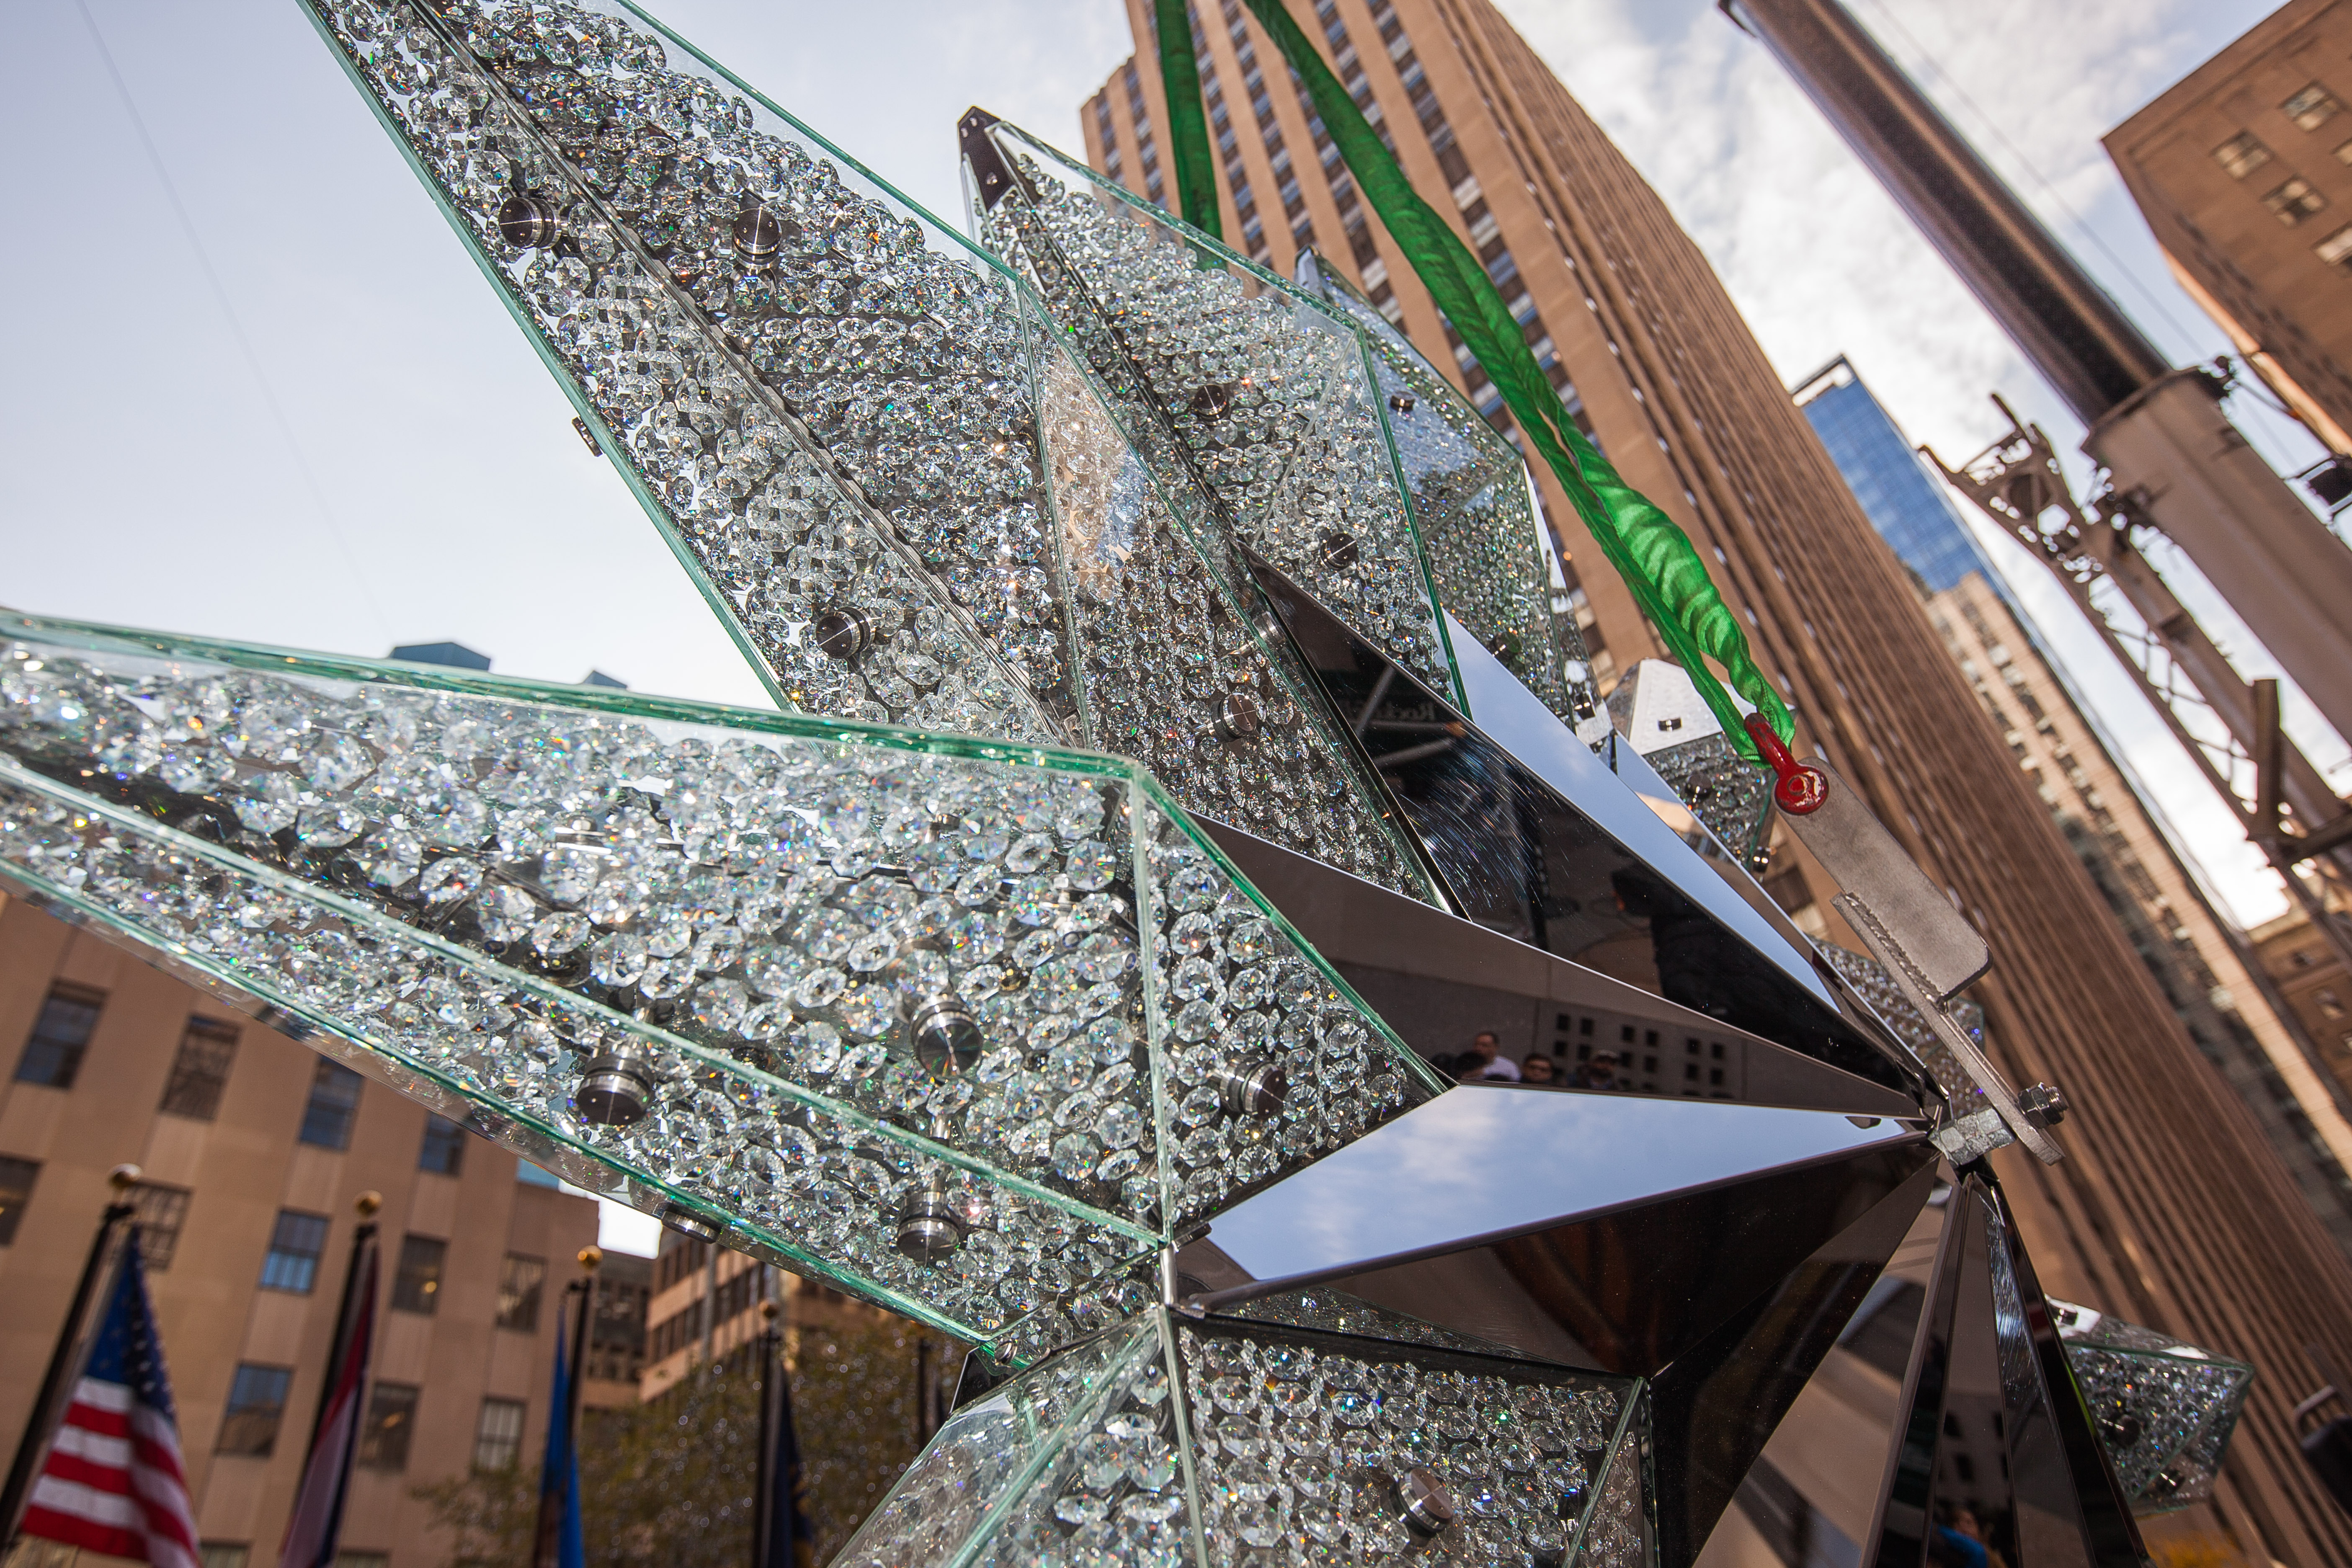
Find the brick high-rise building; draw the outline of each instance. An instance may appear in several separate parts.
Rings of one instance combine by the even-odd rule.
[[[2314,1041],[2326,1037],[2305,1032],[2242,940],[2217,915],[2143,795],[2074,700],[1996,571],[1969,533],[1951,494],[1843,356],[1798,385],[1793,395],[1873,523],[1929,596],[1930,620],[2028,776],[2191,1037],[2246,1103],[2322,1223],[2352,1256],[2352,1132]]]
[[[543,1442],[556,1334],[578,1252],[597,1237],[597,1205],[518,1164],[516,1157],[163,973],[19,901],[0,902],[0,1431],[21,1433],[108,1192],[107,1173],[119,1163],[142,1167],[137,1200],[205,1568],[246,1568],[275,1561],[304,1462],[346,1272],[358,1194],[380,1193],[381,1288],[376,1349],[341,1535],[338,1568],[438,1568],[450,1552],[414,1489],[481,1466],[533,1465]],[[28,1551],[27,1563],[70,1562],[63,1547]]]
[[[1970,994],[1985,1007],[1994,1052],[2015,1080],[2058,1082],[2077,1106],[2062,1132],[2070,1158],[2046,1169],[2008,1150],[1996,1156],[2051,1291],[2252,1361],[2261,1373],[2211,1513],[2247,1556],[2315,1567],[2352,1559],[2352,1522],[2317,1486],[2296,1448],[2289,1410],[2316,1382],[2303,1348],[2317,1342],[2352,1365],[2352,1269],[2303,1200],[2247,1110],[2199,1054],[1923,613],[1907,574],[1873,529],[1702,256],[1648,185],[1487,0],[1296,0],[1292,10],[1392,147],[1409,177],[1480,254],[1549,374],[1621,471],[1689,531],[1799,718],[1800,738],[1863,793],[1892,832],[1990,937],[1997,963]],[[1286,270],[1298,246],[1312,243],[1443,366],[1466,358],[1351,183],[1279,55],[1236,0],[1195,0],[1195,29],[1228,237],[1265,265]],[[1139,52],[1081,111],[1094,164],[1164,205],[1173,200],[1150,7],[1128,0]],[[1547,474],[1538,479],[1593,626],[1588,635],[1619,669],[1661,651]],[[1474,366],[1456,372],[1471,399],[1507,429],[1498,395]]]
[[[2291,0],[2109,132],[2103,142],[2179,281],[2230,336],[2241,353],[2323,442],[2338,453],[2352,453],[2352,10],[2344,0]]]

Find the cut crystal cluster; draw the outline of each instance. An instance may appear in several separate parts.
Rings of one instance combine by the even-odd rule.
[[[2168,1512],[2210,1497],[2253,1375],[2252,1367],[2084,1307],[2053,1299],[2048,1302],[2078,1388],[2087,1404],[2122,1489],[2138,1513]]]
[[[1188,230],[1017,130],[1000,125],[989,132],[1018,174],[1016,187],[982,221],[981,237],[1029,276],[1054,317],[1118,398],[1129,426],[1153,429],[1152,447],[1199,486],[1223,531],[1312,589],[1368,638],[1433,686],[1456,689],[1426,561],[1408,511],[1361,336],[1318,302]]]
[[[1832,942],[1817,942],[1811,945],[1932,1074],[1948,1097],[1955,1118],[1965,1117],[1987,1108],[1981,1089],[1904,994],[1892,977],[1874,959]],[[1979,1005],[1963,996],[1948,1003],[1948,1009],[1957,1026],[1981,1049],[1986,1048],[1985,1015]]]
[[[1399,331],[1321,258],[1309,252],[1299,257],[1299,283],[1346,314],[1365,338],[1419,536],[1443,606],[1573,731],[1597,715],[1600,700],[1586,647],[1574,618],[1551,611],[1555,562],[1549,527],[1518,453]]]
[[[20,617],[0,659],[0,868],[177,949],[191,965],[425,1074],[500,1120],[514,1120],[793,1258],[1024,1359],[1145,1300],[1125,1270],[1169,1232],[1426,1099],[1433,1080],[1131,767],[1108,758],[961,748],[721,710],[467,678],[425,686],[394,668],[150,643]]]
[[[921,1562],[1219,1568],[1276,1568],[1324,1563],[1562,1564],[1633,1568],[1647,1561],[1653,1532],[1643,1478],[1639,1383],[1542,1365],[1222,1319],[1192,1321],[1160,1310],[1063,1353],[958,1413],[838,1559],[850,1568]]]
[[[610,5],[316,0],[320,21],[522,322],[610,438],[604,443],[779,700],[809,712],[1122,752],[1156,771],[1185,804],[1394,889],[1428,897],[1428,883],[1379,805],[1380,789],[1181,530],[1044,312],[1018,280],[848,164],[811,153],[824,144],[630,12]]]

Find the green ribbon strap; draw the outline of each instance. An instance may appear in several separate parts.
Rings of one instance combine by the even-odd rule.
[[[1450,227],[1415,192],[1358,107],[1278,0],[1247,0],[1250,8],[1306,86],[1310,100],[1353,176],[1433,300],[1493,381],[1535,448],[1554,473],[1585,525],[1719,721],[1727,741],[1748,762],[1763,761],[1735,702],[1705,660],[1711,656],[1783,741],[1793,739],[1793,721],[1782,699],[1755,663],[1743,631],[1713,584],[1696,549],[1670,517],[1623,480],[1579,428],[1526,344],[1524,334],[1481,263]],[[1179,96],[1190,96],[1198,113],[1198,69],[1165,78],[1172,121]],[[1197,169],[1187,170],[1182,142],[1174,148],[1181,187],[1196,174],[1213,179],[1203,132]],[[1161,25],[1163,70],[1169,27]],[[1183,0],[1157,0],[1162,10]]]
[[[1187,0],[1153,0],[1160,64],[1167,106],[1166,139],[1174,168],[1181,215],[1186,224],[1215,239],[1222,239],[1218,189],[1200,87],[1199,71]]]

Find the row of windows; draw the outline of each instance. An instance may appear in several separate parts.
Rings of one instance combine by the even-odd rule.
[[[236,1367],[215,1450],[224,1455],[263,1458],[272,1456],[283,1425],[292,1368],[248,1362]],[[404,1470],[408,1463],[422,1390],[416,1385],[379,1380],[372,1387],[362,1426],[356,1461],[361,1467],[394,1472]],[[473,1465],[480,1470],[510,1468],[520,1456],[526,1408],[521,1401],[492,1397],[483,1400],[478,1417]]]
[[[2292,174],[2263,191],[2259,200],[2284,226],[2295,227],[2328,208],[2326,197],[2304,175]],[[2274,161],[2274,152],[2252,131],[2241,132],[2212,150],[2214,159],[2231,178],[2242,182]],[[2315,81],[2297,90],[2280,105],[2283,114],[2305,132],[2316,132],[2341,112],[2342,103],[2322,85]],[[2338,227],[2313,247],[2314,253],[2325,263],[2352,274],[2352,223]],[[2336,144],[2332,155],[2340,163],[2352,165],[2352,138]]]
[[[249,1543],[206,1542],[199,1546],[196,1559],[199,1568],[250,1568],[252,1549]],[[388,1568],[389,1556],[387,1552],[339,1548],[331,1568]]]

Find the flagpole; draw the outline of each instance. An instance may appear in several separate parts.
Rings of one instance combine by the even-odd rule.
[[[64,1323],[0,1493],[0,1547],[12,1547],[37,1467],[49,1444],[66,1385],[75,1372],[89,1305],[117,1229],[136,1212],[130,1195],[142,1175],[139,1166],[125,1163],[112,1168],[107,1179],[113,1196],[104,1210]]]
[[[577,1260],[585,1272],[579,1285],[582,1294],[580,1314],[573,1336],[569,1405],[566,1415],[571,1447],[576,1459],[580,1412],[586,1373],[585,1359],[593,1342],[592,1327],[596,1308],[597,1273],[604,1257],[600,1247],[592,1245],[578,1252]]]
[[[773,1295],[766,1295],[759,1307],[763,1321],[760,1339],[761,1385],[758,1457],[754,1502],[752,1568],[769,1568],[772,1553],[772,1538],[775,1528],[774,1489],[780,1436],[776,1417],[776,1379],[781,1375],[777,1323],[781,1309]],[[763,1287],[767,1266],[762,1263]]]

